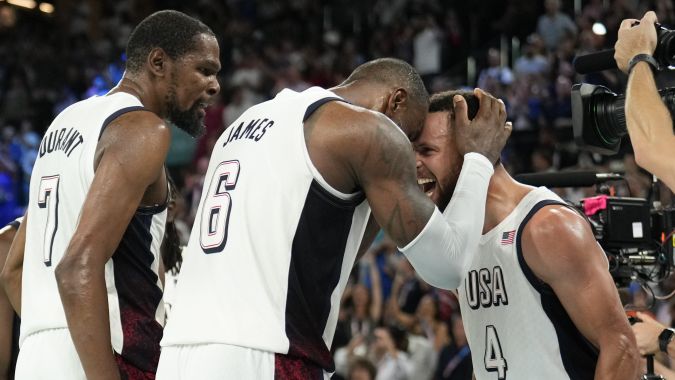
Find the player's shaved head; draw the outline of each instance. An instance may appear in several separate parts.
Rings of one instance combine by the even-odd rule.
[[[348,85],[354,82],[372,82],[394,87],[404,88],[413,101],[420,104],[428,104],[429,95],[422,80],[417,72],[411,65],[404,61],[393,58],[380,58],[363,64],[357,67],[341,85]]]
[[[174,10],[163,10],[154,13],[139,23],[132,32],[129,38],[126,49],[127,60],[126,69],[131,72],[138,72],[143,65],[148,55],[153,48],[162,48],[171,59],[176,59],[191,51],[195,50],[195,38],[201,34],[214,35],[211,29],[200,21],[185,14]]]

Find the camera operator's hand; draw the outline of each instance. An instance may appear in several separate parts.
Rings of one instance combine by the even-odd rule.
[[[629,61],[638,54],[644,54],[653,55],[655,49],[657,45],[657,35],[655,25],[657,21],[656,14],[652,11],[648,11],[639,22],[639,25],[635,25],[638,20],[634,19],[626,19],[622,21],[618,33],[618,39],[615,45],[615,53],[614,57],[618,66],[623,72],[627,73]]]
[[[632,325],[632,328],[635,335],[639,351],[641,355],[653,354],[659,352],[658,338],[660,334],[666,327],[647,314],[645,313],[638,312],[637,317],[643,321]]]
[[[507,118],[504,102],[477,88],[473,92],[479,100],[479,109],[473,120],[469,121],[468,116],[468,106],[465,99],[459,95],[454,96],[454,111],[453,124],[456,130],[457,146],[462,155],[471,152],[476,152],[482,154],[495,164],[512,130],[512,123],[505,123]]]

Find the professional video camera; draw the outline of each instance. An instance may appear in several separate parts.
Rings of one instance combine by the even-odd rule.
[[[604,250],[609,260],[611,273],[617,287],[628,287],[633,280],[644,282],[659,282],[667,277],[670,273],[674,263],[675,243],[673,239],[673,225],[675,214],[675,210],[652,210],[647,200],[642,198],[612,197],[604,195],[583,199],[580,205],[574,205],[586,215],[593,229],[596,239]]]
[[[571,98],[573,130],[575,141],[580,148],[593,152],[606,155],[617,154],[622,138],[627,132],[624,109],[625,103],[625,96],[616,94],[605,87],[583,83],[573,85]],[[653,56],[658,63],[660,71],[675,66],[675,31],[667,29],[656,23],[657,35],[657,46]],[[581,74],[608,69],[616,68],[616,63],[613,58],[614,48],[596,53],[576,57],[574,63],[575,70]],[[661,97],[673,116],[675,114],[675,88],[667,88],[659,91]]]
[[[603,184],[607,181],[615,181],[621,179],[621,175],[613,173],[604,174],[587,171],[568,171],[570,172],[523,174],[514,177],[520,182],[535,186],[562,187],[586,187],[596,185],[601,195],[584,199],[578,204],[570,204],[587,219],[592,228],[596,239],[607,255],[610,265],[610,272],[618,288],[628,287],[632,281],[639,281],[649,290],[648,282],[660,282],[670,274],[675,262],[675,209],[663,209],[652,206],[652,202],[641,198],[607,196],[609,187]]]

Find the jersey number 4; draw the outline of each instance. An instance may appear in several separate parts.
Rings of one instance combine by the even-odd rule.
[[[240,170],[240,164],[238,160],[221,162],[216,168],[212,177],[202,206],[200,226],[200,244],[203,251],[208,254],[220,252],[224,249],[227,239],[229,218],[232,205],[231,197],[229,191],[234,190],[237,182]]]
[[[52,253],[54,240],[58,226],[58,209],[59,197],[58,193],[59,185],[59,175],[41,177],[38,195],[38,207],[46,211],[45,225],[43,235],[43,252],[44,262],[47,267],[50,267],[52,263]]]
[[[485,368],[488,372],[497,372],[498,378],[500,380],[506,380],[507,363],[505,358],[503,357],[502,350],[496,330],[493,325],[488,325],[486,328],[486,338],[484,362]]]

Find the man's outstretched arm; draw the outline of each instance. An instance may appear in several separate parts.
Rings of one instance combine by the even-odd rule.
[[[633,380],[638,378],[639,358],[635,338],[629,326],[627,317],[621,305],[617,290],[608,270],[608,264],[605,254],[596,241],[588,223],[577,213],[564,206],[557,205],[544,207],[534,215],[525,228],[522,237],[522,248],[524,259],[537,277],[551,287],[577,328],[600,351],[595,374],[595,380]]]

